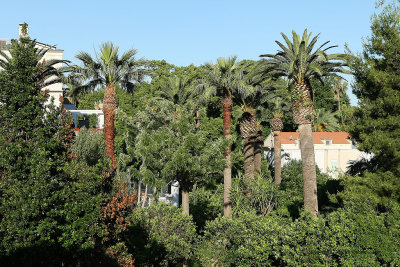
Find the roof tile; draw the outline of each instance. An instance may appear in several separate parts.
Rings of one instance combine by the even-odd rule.
[[[346,132],[312,132],[314,144],[324,144],[322,140],[328,139],[332,140],[332,144],[349,144],[349,139],[352,137]],[[297,144],[296,140],[300,139],[299,138],[299,133],[297,132],[281,132],[281,143],[284,144]]]

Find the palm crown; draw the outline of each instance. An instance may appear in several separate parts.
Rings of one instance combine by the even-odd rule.
[[[83,63],[83,66],[74,66],[72,70],[82,81],[86,81],[87,83],[81,86],[81,90],[86,91],[93,90],[99,86],[103,86],[105,85],[119,83],[121,87],[131,92],[134,90],[136,82],[142,81],[145,75],[145,71],[139,67],[144,65],[144,60],[136,60],[135,57],[137,50],[131,49],[119,56],[119,47],[110,42],[105,42],[100,47],[100,53],[96,54],[96,58],[92,58],[87,52],[81,52],[75,57]]]
[[[194,96],[193,91],[189,89],[190,84],[188,79],[184,77],[174,76],[176,77],[170,77],[166,82],[162,84],[160,89],[159,96],[164,99],[166,99],[174,103],[174,104],[181,105],[181,106],[190,101]]]
[[[264,54],[259,56],[270,58],[265,66],[270,75],[275,76],[285,76],[294,83],[302,83],[310,81],[313,78],[317,78],[322,82],[321,78],[324,76],[338,76],[337,73],[348,73],[343,67],[346,66],[345,60],[347,55],[341,54],[327,54],[327,51],[338,46],[326,46],[330,43],[328,41],[324,43],[316,49],[313,48],[318,40],[320,33],[311,39],[312,32],[308,34],[307,29],[303,33],[301,40],[299,35],[294,31],[292,31],[292,42],[285,34],[281,33],[286,43],[286,46],[277,40],[276,42],[282,50],[279,51],[275,54]]]
[[[270,77],[279,77],[283,76],[293,83],[292,100],[293,113],[295,123],[299,125],[312,123],[314,115],[313,96],[310,80],[314,78],[318,79],[323,83],[322,77],[327,76],[338,76],[337,73],[349,73],[343,66],[347,66],[344,60],[348,57],[343,54],[327,54],[328,50],[337,46],[327,46],[329,41],[324,43],[316,49],[313,49],[319,37],[319,34],[311,39],[311,35],[305,30],[301,39],[296,32],[292,31],[293,42],[283,33],[282,34],[287,46],[277,41],[276,42],[282,50],[278,51],[275,55],[269,54],[261,55],[261,57],[266,57],[269,59],[261,62],[259,72],[263,75]]]
[[[200,81],[199,85],[197,86],[200,92],[205,92],[204,96],[207,98],[218,95],[219,96],[230,96],[238,94],[239,95],[245,95],[251,88],[245,79],[245,74],[242,69],[239,62],[236,61],[238,57],[234,56],[235,57],[222,58],[218,58],[215,65],[209,63],[205,65],[209,70],[207,79]]]

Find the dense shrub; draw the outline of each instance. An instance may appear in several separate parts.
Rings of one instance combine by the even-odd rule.
[[[213,221],[208,222],[197,246],[196,253],[196,258],[204,265],[216,264],[228,266],[269,266],[273,265],[290,266],[308,266],[323,265],[336,266],[340,265],[349,266],[362,266],[395,265],[400,263],[400,232],[399,228],[400,210],[398,204],[393,204],[391,211],[384,214],[378,215],[372,210],[368,209],[362,214],[355,214],[351,210],[341,209],[332,213],[326,218],[312,218],[310,214],[304,214],[294,221],[280,217],[275,214],[268,216],[258,216],[252,212],[230,219],[220,217]]]
[[[84,128],[82,128],[79,132],[78,136],[76,137],[74,145],[72,147],[72,152],[77,155],[77,161],[85,162],[90,166],[96,165],[100,161],[98,160],[104,159],[105,151],[105,147],[104,134],[100,133]]]
[[[302,162],[297,160],[292,160],[282,168],[282,182],[280,186],[280,197],[278,198],[277,209],[282,216],[289,216],[294,219],[299,217],[300,213],[303,208],[303,191],[302,168]],[[333,195],[343,190],[342,180],[333,178],[323,173],[316,167],[317,179],[317,189],[319,210],[321,214],[331,211],[339,207],[339,204],[336,199],[330,196]]]
[[[141,266],[172,266],[184,263],[191,259],[193,252],[192,247],[196,237],[196,233],[195,226],[190,216],[182,214],[182,210],[172,206],[168,206],[163,203],[159,203],[150,206],[146,208],[137,210],[130,218],[131,222],[126,236],[128,248],[135,258],[135,264]]]
[[[219,216],[223,214],[223,206],[220,204],[223,203],[223,184],[214,189],[210,189],[203,187],[195,190],[190,193],[190,212],[196,225],[198,233],[204,228],[207,221],[216,219]]]
[[[273,210],[274,210],[277,203],[277,199],[279,195],[278,187],[270,176],[266,175],[260,175],[253,179],[246,179],[241,173],[233,179],[233,184],[231,192],[232,203],[233,207],[233,214],[240,214],[249,211],[253,211],[260,215],[267,215]]]

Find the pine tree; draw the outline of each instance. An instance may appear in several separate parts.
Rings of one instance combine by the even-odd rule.
[[[372,152],[380,170],[390,170],[400,175],[400,55],[400,7],[397,1],[381,6],[381,13],[373,16],[371,28],[372,33],[364,44],[364,53],[353,59],[352,66],[356,82],[353,92],[359,99],[359,106],[355,110],[353,122],[348,130],[358,143],[359,149],[368,152]]]

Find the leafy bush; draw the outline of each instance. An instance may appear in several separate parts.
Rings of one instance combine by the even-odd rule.
[[[196,257],[204,267],[213,264],[228,266],[255,266],[272,265],[275,261],[273,255],[274,251],[277,247],[280,241],[276,238],[279,233],[283,232],[278,230],[286,225],[279,222],[281,221],[269,216],[258,216],[254,213],[247,213],[240,216],[229,219],[224,217],[220,217],[213,221],[207,222],[202,238],[201,236],[196,248]]]
[[[298,160],[292,160],[282,168],[282,182],[280,186],[280,196],[278,199],[277,207],[278,213],[284,216],[289,216],[294,219],[299,217],[304,204],[303,193],[302,166],[302,162]],[[332,196],[343,190],[342,180],[338,179],[335,179],[325,174],[321,173],[317,166],[316,172],[317,174],[317,185],[318,201],[320,213],[324,213],[336,209],[340,206],[336,199]]]
[[[86,162],[88,166],[93,166],[97,164],[99,160],[104,159],[105,151],[105,146],[104,135],[100,133],[89,130],[83,127],[79,132],[78,136],[77,136],[74,144],[71,151],[77,155],[77,160],[80,161]]]
[[[221,184],[215,189],[208,189],[204,187],[197,189],[190,193],[190,212],[197,227],[197,231],[200,232],[204,227],[207,221],[216,219],[219,216],[223,214],[223,205],[220,204],[223,203],[223,185]]]
[[[274,182],[272,178],[265,175],[263,176],[261,175],[253,179],[246,179],[241,173],[233,179],[233,184],[231,192],[231,195],[233,207],[233,214],[239,214],[248,211],[253,211],[259,214],[264,215],[268,215],[275,207],[279,193],[278,187]]]
[[[365,209],[363,213],[354,213],[349,209],[340,209],[332,213],[326,218],[314,218],[308,213],[302,213],[300,217],[294,221],[283,218],[273,213],[268,216],[259,216],[254,213],[245,213],[231,219],[220,217],[206,224],[203,236],[199,238],[196,248],[196,257],[202,265],[215,264],[229,266],[233,265],[238,266],[313,266],[328,265],[361,266],[398,265],[400,261],[400,229],[399,225],[400,213],[400,206],[396,203],[392,203],[390,212],[378,215],[371,209]]]
[[[130,218],[131,224],[128,229],[127,238],[127,244],[128,248],[135,258],[135,264],[142,266],[175,266],[186,262],[193,257],[192,244],[196,237],[196,229],[191,217],[187,215],[182,214],[182,210],[172,206],[169,206],[164,203],[158,203],[143,209],[140,209]]]
[[[388,205],[388,211],[383,213],[377,213],[376,210],[370,208],[368,204],[361,204],[360,205],[357,210],[350,208],[341,209],[328,215],[326,221],[327,228],[330,232],[330,247],[325,248],[331,252],[331,258],[334,258],[338,264],[346,266],[377,266],[386,265],[395,266],[400,264],[400,207],[398,203],[393,202]]]

